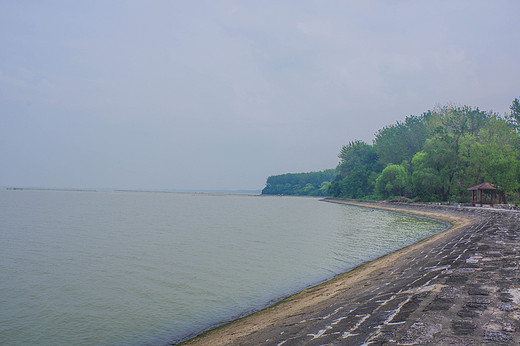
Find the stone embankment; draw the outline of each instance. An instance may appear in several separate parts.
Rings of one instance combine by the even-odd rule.
[[[520,279],[519,274],[520,246],[520,215],[518,211],[483,208],[374,203],[361,203],[365,206],[417,214],[445,219],[456,225],[448,231],[370,263],[324,284],[296,295],[273,307],[225,326],[194,340],[192,344],[273,345],[406,345],[424,344],[437,345],[520,345]]]

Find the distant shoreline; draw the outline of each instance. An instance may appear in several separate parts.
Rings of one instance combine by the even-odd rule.
[[[55,188],[33,187],[0,187],[0,190],[13,191],[59,191],[82,192],[139,192],[162,193],[196,193],[219,194],[243,194],[260,195],[262,190],[208,190],[186,189],[160,189],[156,190],[152,189],[130,189],[108,188]]]

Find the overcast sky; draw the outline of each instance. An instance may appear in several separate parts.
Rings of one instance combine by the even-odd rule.
[[[263,189],[267,176],[290,172],[306,172],[336,167],[341,147],[356,138],[371,143],[377,130],[413,114],[418,115],[440,104],[470,105],[504,114],[520,92],[520,1],[514,1],[120,1],[0,1],[0,186],[75,188],[182,189]]]

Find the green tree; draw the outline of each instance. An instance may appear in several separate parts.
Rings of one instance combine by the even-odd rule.
[[[427,158],[427,153],[423,152],[419,152],[414,155],[411,163],[412,169],[411,181],[413,195],[424,201],[429,201],[435,199],[434,192],[439,184],[438,177],[434,168],[430,167]]]
[[[361,198],[370,195],[374,191],[375,180],[381,170],[377,155],[374,150],[373,147],[361,141],[354,141],[344,146],[338,156],[341,160],[337,170],[337,176],[332,182],[328,192],[335,196],[339,196],[349,198]]]
[[[423,151],[416,154],[412,160],[412,185],[417,196],[424,200],[439,200],[446,201],[453,191],[453,185],[455,176],[457,171],[456,164],[457,156],[452,143],[441,137],[435,137],[427,140]]]
[[[507,116],[508,121],[512,124],[517,131],[519,131],[520,129],[520,100],[517,98],[515,98],[512,103],[510,107],[510,112]]]
[[[379,130],[372,145],[359,141],[354,141],[342,147],[339,154],[340,162],[333,174],[328,174],[329,171],[291,174],[269,177],[263,193],[323,195],[327,192],[335,197],[356,198],[374,197],[374,191],[384,198],[393,195],[405,195],[409,197],[417,197],[424,201],[450,201],[454,196],[460,200],[468,197],[467,187],[485,181],[491,182],[508,195],[513,196],[520,191],[520,100],[515,98],[510,108],[512,113],[503,118],[493,113],[466,106],[459,107],[451,106],[438,107],[419,116],[409,116],[403,121]]]
[[[330,183],[329,181],[325,181],[321,183],[319,190],[319,195],[324,196],[328,195],[329,187],[330,187]]]
[[[466,106],[459,107],[449,106],[444,106],[442,107],[437,107],[430,115],[428,119],[429,135],[431,137],[437,135],[448,135],[457,138],[467,133],[477,135],[480,130],[486,126],[489,119],[495,115],[486,112],[480,111],[479,108],[474,108]]]
[[[335,176],[336,172],[335,168],[322,171],[305,173],[290,173],[268,177],[265,188],[262,190],[262,194],[271,195],[299,195],[322,196],[328,195],[328,184],[325,189],[322,184],[326,181],[327,185]]]
[[[380,163],[384,165],[391,163],[398,164],[405,160],[410,161],[415,154],[422,149],[425,142],[428,137],[428,128],[427,124],[430,114],[426,113],[419,117],[413,116],[407,117],[404,122],[398,122],[394,125],[385,127],[377,132],[374,142],[374,148],[379,158]]]
[[[504,120],[496,117],[489,121],[488,126],[480,131],[478,136],[467,136],[463,139],[461,147],[462,157],[465,167],[466,186],[474,185],[483,181],[488,181],[495,184],[500,191],[511,196],[520,189],[520,153],[519,149],[520,145],[520,138],[516,131]]]
[[[402,165],[388,164],[376,180],[375,187],[376,192],[384,198],[397,195],[402,196],[404,192],[408,180],[407,173],[405,169]]]
[[[303,189],[301,189],[301,195],[313,195],[315,190],[316,190],[314,186],[310,183],[307,183]]]
[[[446,201],[448,197],[454,194],[459,196],[465,193],[464,178],[463,173],[465,168],[461,161],[461,141],[465,136],[470,135],[477,136],[482,129],[488,126],[490,119],[495,116],[489,113],[483,112],[477,108],[473,108],[466,106],[461,107],[445,106],[437,109],[432,115],[430,122],[432,137],[426,142],[424,151],[428,154],[427,158],[431,159],[432,168],[441,165],[445,166],[438,169],[442,181],[441,196],[442,200]]]

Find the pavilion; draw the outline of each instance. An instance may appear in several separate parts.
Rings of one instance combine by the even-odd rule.
[[[472,191],[472,205],[475,206],[479,203],[481,207],[485,204],[493,205],[493,199],[494,191],[497,190],[491,183],[487,182],[482,183],[474,186],[467,189],[467,190]],[[501,196],[499,193],[499,205],[501,202]]]

